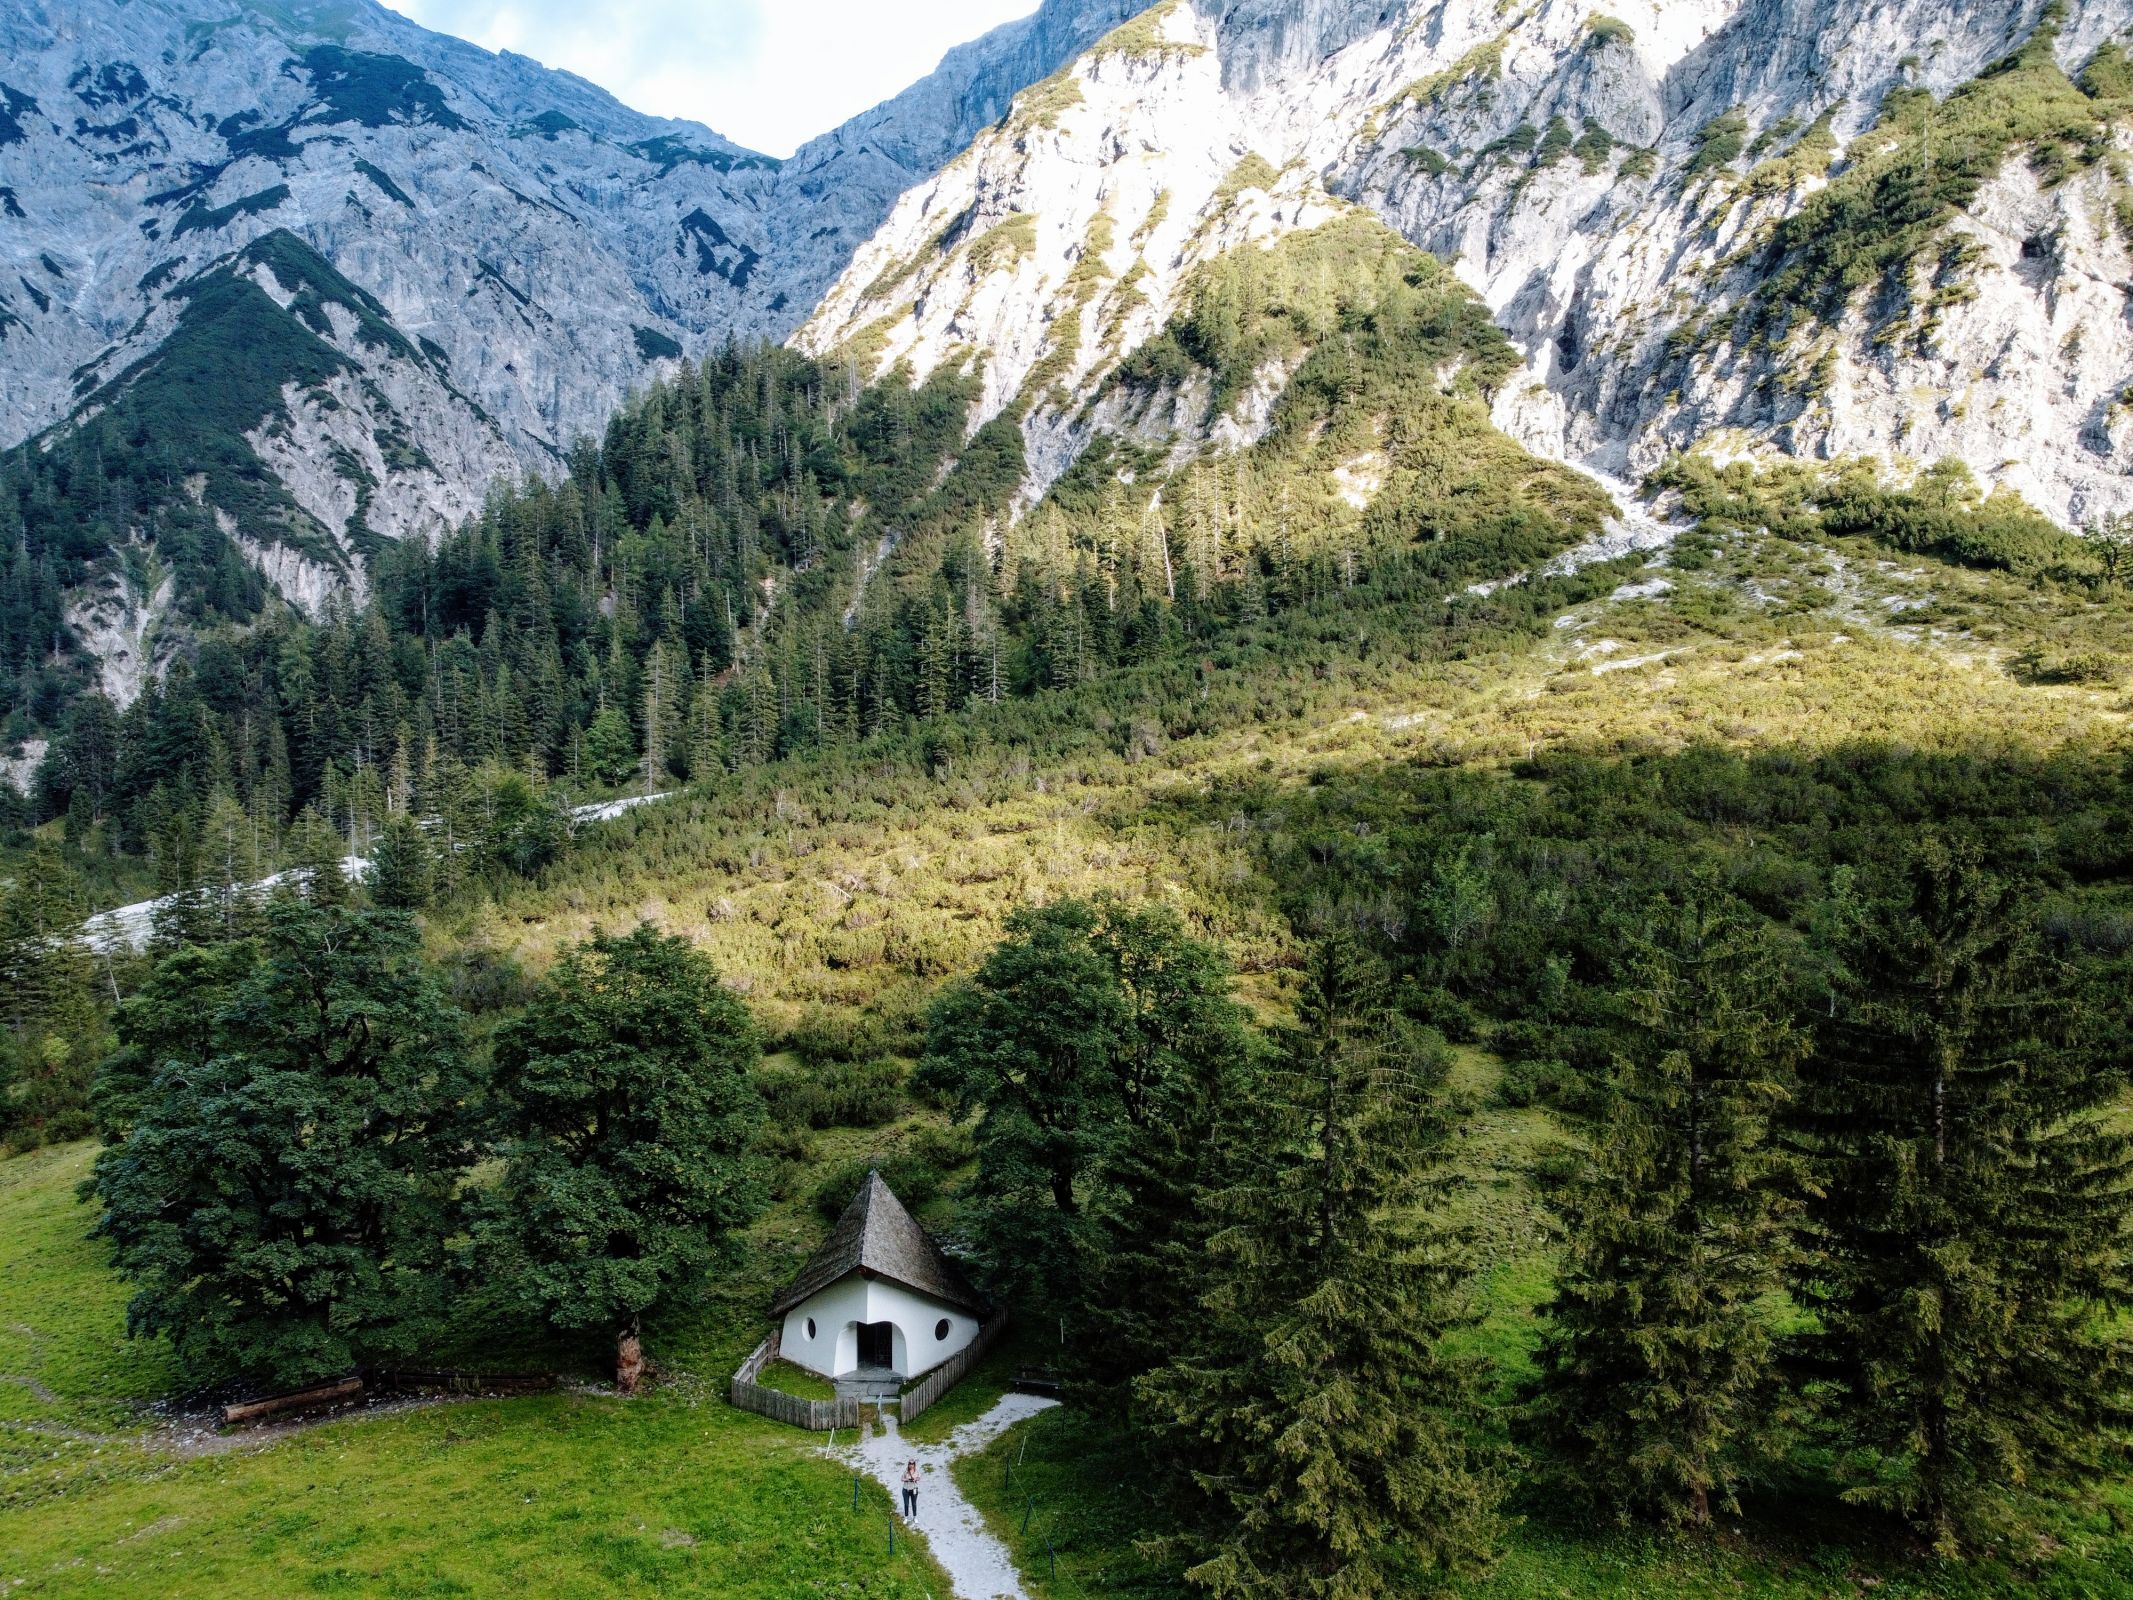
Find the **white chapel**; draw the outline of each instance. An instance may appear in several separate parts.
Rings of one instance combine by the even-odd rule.
[[[773,1317],[781,1320],[780,1353],[787,1361],[831,1379],[907,1380],[924,1374],[967,1347],[979,1335],[987,1307],[956,1265],[917,1224],[877,1171],[871,1172],[825,1242],[771,1307]]]

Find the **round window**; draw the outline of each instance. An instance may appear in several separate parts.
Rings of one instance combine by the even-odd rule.
[[[807,1338],[811,1341],[815,1339],[817,1335],[816,1321],[810,1317],[805,1323]]]
[[[937,1322],[935,1330],[936,1341],[945,1341],[949,1336],[952,1325],[950,1320],[944,1318]]]

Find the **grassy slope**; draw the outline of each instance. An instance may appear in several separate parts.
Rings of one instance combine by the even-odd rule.
[[[1280,1002],[1290,941],[1252,842],[1156,803],[1242,771],[1293,784],[1400,760],[1496,765],[1540,749],[1674,748],[1697,740],[1816,747],[1875,735],[1931,747],[2123,742],[2124,691],[2018,684],[2001,660],[2052,627],[2007,580],[1846,548],[1841,570],[1819,553],[1743,542],[1691,573],[1668,602],[1604,598],[1616,575],[1533,644],[1442,662],[1402,645],[1421,619],[1362,615],[1304,645],[1299,628],[1237,646],[1188,727],[1132,760],[1113,737],[958,755],[944,775],[792,763],[630,819],[591,839],[533,891],[435,930],[544,956],[559,939],[648,915],[698,937],[776,1023],[808,1004],[901,1008],[980,951],[1017,900],[1109,886],[1178,900],[1238,951],[1253,999]],[[121,1344],[123,1309],[71,1193],[89,1158],[78,1146],[0,1165],[0,1374],[33,1382],[0,1384],[0,1581],[45,1594],[588,1593],[939,1595],[938,1579],[916,1561],[889,1567],[873,1544],[885,1501],[853,1520],[846,1479],[804,1437],[729,1413],[715,1398],[724,1374],[756,1336],[762,1295],[822,1234],[803,1186],[756,1234],[743,1275],[710,1310],[653,1332],[674,1384],[632,1406],[587,1394],[462,1405],[333,1425],[267,1449],[183,1463],[144,1447],[138,1406],[169,1381],[155,1350]],[[1574,1537],[1535,1520],[1519,1530],[1484,1594],[1826,1596],[1880,1578],[1883,1596],[2133,1593],[2133,1546],[2072,1524],[2041,1577],[1907,1569],[1891,1555],[1789,1545],[1766,1528],[1708,1543]],[[1489,1110],[1490,1060],[1466,1054],[1460,1082],[1475,1095],[1467,1157],[1478,1181],[1466,1202],[1487,1252],[1478,1340],[1509,1367],[1531,1348],[1549,1250],[1517,1174],[1553,1129],[1544,1113]],[[1132,1592],[1134,1507],[1095,1442],[1057,1412],[1035,1424],[1020,1482],[1040,1497],[1032,1532],[1063,1539],[1063,1595]],[[944,1433],[1005,1382],[1006,1353],[922,1425]],[[969,1468],[972,1492],[1004,1518],[1009,1505],[999,1455]],[[1884,595],[1940,594],[1932,619],[1891,629]],[[819,1161],[864,1154],[899,1134],[823,1133]],[[1594,662],[1658,655],[1666,659],[1596,676]],[[1087,703],[1066,703],[1059,721],[1089,721]],[[1604,659],[1577,640],[1618,642]]]
[[[278,1443],[189,1460],[176,1455],[139,1405],[168,1387],[160,1349],[123,1340],[123,1297],[84,1234],[92,1215],[73,1196],[90,1151],[80,1145],[0,1162],[0,1534],[0,1592],[58,1596],[531,1595],[653,1594],[752,1597],[839,1593],[913,1600],[945,1592],[924,1548],[900,1542],[893,1562],[886,1557],[887,1493],[869,1485],[855,1514],[848,1479],[808,1436],[733,1412],[721,1402],[721,1382],[748,1327],[724,1308],[659,1331],[653,1341],[675,1375],[651,1398],[626,1404],[594,1392],[445,1405],[323,1426]]]
[[[1700,742],[1809,751],[1877,738],[1925,749],[2039,749],[2123,738],[2129,704],[2122,687],[2033,687],[2012,680],[2008,659],[2070,634],[2068,608],[2001,574],[1966,571],[1850,539],[1827,550],[1746,538],[1722,543],[1664,599],[1605,599],[1612,587],[1652,577],[1635,562],[1611,564],[1597,600],[1574,605],[1536,641],[1443,662],[1414,646],[1435,619],[1360,609],[1336,625],[1286,618],[1228,644],[1204,689],[1182,667],[1126,673],[1105,697],[1047,697],[1051,724],[1093,723],[1100,731],[1051,751],[1020,737],[957,755],[932,778],[884,759],[779,763],[630,816],[583,844],[533,888],[443,920],[440,943],[485,942],[541,965],[558,943],[647,917],[696,938],[777,1027],[804,1005],[906,1007],[943,977],[973,966],[1014,904],[1106,889],[1178,902],[1230,949],[1256,999],[1277,999],[1292,940],[1256,874],[1255,843],[1226,829],[1175,830],[1160,803],[1251,773],[1296,786],[1390,762],[1499,767],[1538,751],[1669,751]],[[2118,639],[2132,613],[2122,601],[2079,618],[2081,633]],[[1140,718],[1169,733],[1152,755],[1129,747]]]

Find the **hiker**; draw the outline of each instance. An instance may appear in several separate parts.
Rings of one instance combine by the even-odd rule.
[[[915,1519],[918,1505],[919,1477],[919,1464],[914,1458],[908,1461],[902,1477],[902,1490],[903,1512],[907,1520]]]

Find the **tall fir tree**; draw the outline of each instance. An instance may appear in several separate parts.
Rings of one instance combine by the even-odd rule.
[[[2044,944],[2035,893],[1994,873],[1974,839],[1929,836],[1875,886],[1845,941],[1835,1012],[1803,1077],[1802,1140],[1815,1177],[1812,1213],[1817,1259],[1800,1288],[1818,1323],[1809,1347],[1842,1393],[1831,1420],[1850,1470],[1849,1498],[1910,1518],[1943,1554],[1957,1554],[2024,1527],[2027,1493],[2082,1493],[2125,1451],[2133,1357],[2120,1316],[2133,1296],[2127,1273],[2133,1146],[2109,1124],[2128,1080],[2124,1013],[2099,1001]]]
[[[1778,1332],[1771,1307],[1791,1279],[1797,1167],[1777,1142],[1771,1122],[1788,1104],[1806,1039],[1792,1019],[1782,950],[1758,918],[1707,890],[1684,905],[1660,907],[1657,932],[1626,965],[1632,1044],[1615,1065],[1605,1114],[1557,1197],[1568,1243],[1527,1426],[1557,1465],[1547,1476],[1561,1489],[1616,1510],[1708,1525],[1714,1502],[1732,1509],[1739,1484],[1774,1452],[1780,1393]]]
[[[1190,936],[1174,912],[1101,902],[1093,943],[1115,973],[1126,1008],[1126,1024],[1111,1057],[1110,1074],[1118,1095],[1117,1130],[1095,1165],[1090,1188],[1090,1227],[1078,1281],[1080,1334],[1069,1341],[1070,1362],[1084,1400],[1116,1417],[1130,1412],[1131,1384],[1164,1362],[1182,1330],[1197,1316],[1201,1268],[1213,1223],[1199,1200],[1207,1189],[1224,1187],[1226,1153],[1236,1150],[1239,1132],[1232,1122],[1249,1089],[1255,1044],[1241,1007],[1230,997],[1231,969],[1219,948]]]
[[[1197,1534],[1186,1536],[1186,1581],[1221,1600],[1365,1600],[1427,1591],[1485,1563],[1496,1535],[1503,1478],[1478,1440],[1483,1375],[1479,1361],[1447,1351],[1444,1336],[1467,1321],[1462,1294],[1470,1269],[1460,1236],[1441,1217],[1453,1180],[1448,1164],[1450,1125],[1443,1089],[1449,1057],[1440,1040],[1413,1030],[1387,1003],[1383,973],[1345,937],[1315,951],[1299,1016],[1249,1110],[1252,1140],[1238,1180],[1208,1200],[1217,1222],[1201,1316],[1177,1358],[1141,1383],[1143,1400],[1194,1467],[1204,1501]]]

